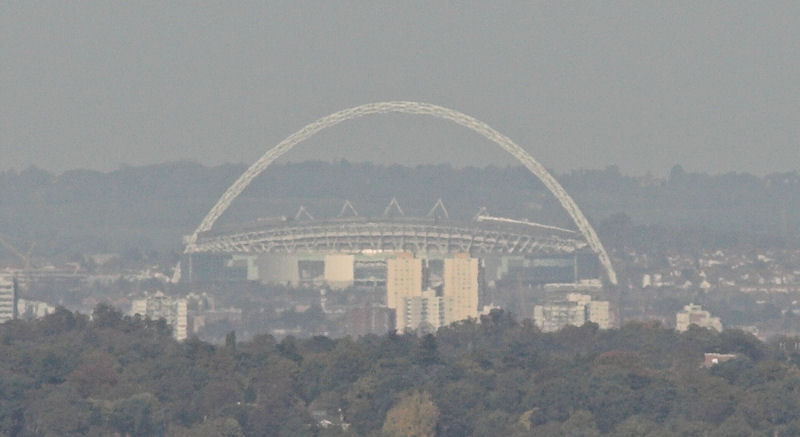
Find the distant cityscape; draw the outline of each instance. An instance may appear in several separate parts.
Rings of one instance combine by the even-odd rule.
[[[733,254],[719,250],[697,256],[682,254],[668,256],[669,265],[655,269],[643,254],[627,252],[625,270],[634,273],[622,288],[626,293],[609,293],[598,278],[574,277],[581,257],[535,258],[507,257],[494,261],[456,253],[449,258],[427,259],[403,252],[363,258],[352,255],[327,255],[317,260],[286,258],[283,262],[295,261],[297,283],[283,277],[257,276],[252,270],[259,264],[250,257],[239,255],[205,257],[205,270],[197,275],[203,279],[186,284],[174,284],[157,266],[139,271],[105,272],[102,263],[95,268],[102,272],[88,273],[83,266],[50,266],[27,270],[6,268],[0,278],[0,320],[42,317],[64,304],[87,313],[104,298],[86,290],[109,288],[132,289],[111,302],[125,311],[145,317],[167,319],[179,340],[191,335],[220,340],[228,329],[252,336],[262,327],[278,335],[354,335],[381,334],[391,330],[429,332],[451,323],[485,314],[493,308],[505,308],[518,317],[533,319],[545,332],[590,321],[607,330],[629,320],[655,320],[684,331],[690,323],[721,330],[722,326],[743,329],[765,339],[771,335],[800,333],[800,302],[796,297],[800,289],[800,249]],[[684,296],[699,297],[713,308],[719,306],[718,301],[741,300],[740,304],[711,315],[698,305],[658,305],[664,300],[678,300]],[[245,293],[257,293],[264,307],[237,306],[235,302],[249,300]],[[27,298],[28,293],[41,294],[46,290],[64,290],[53,294],[55,302]],[[273,268],[277,263],[273,255],[264,262]],[[108,255],[95,257],[110,262],[117,257]],[[321,318],[305,318],[316,310]],[[719,313],[737,316],[721,319]],[[648,303],[644,297],[658,295]],[[518,295],[520,291],[530,294],[526,298]],[[770,318],[756,319],[766,313]],[[254,320],[260,314],[265,320]]]
[[[29,256],[5,239],[6,263],[0,283],[0,320],[43,317],[60,305],[89,314],[98,303],[107,302],[129,314],[152,319],[166,319],[178,340],[194,336],[220,343],[233,330],[243,339],[262,333],[284,336],[360,336],[390,332],[435,332],[438,328],[489,314],[494,309],[505,309],[521,320],[530,319],[545,332],[592,321],[601,329],[616,328],[631,320],[653,320],[682,331],[692,324],[717,330],[739,328],[765,339],[773,335],[800,335],[800,249],[789,239],[782,244],[724,241],[653,250],[642,244],[641,232],[656,232],[632,224],[629,217],[609,216],[598,228],[621,280],[613,287],[589,244],[565,224],[548,225],[510,211],[505,218],[487,208],[452,219],[449,210],[466,210],[457,201],[453,209],[445,197],[435,200],[424,215],[410,217],[395,196],[389,197],[375,215],[360,215],[357,202],[343,201],[328,219],[313,207],[295,206],[296,214],[230,223],[198,235],[193,252],[163,256],[138,252],[90,252],[73,255],[74,260],[55,264],[31,263]],[[794,226],[795,216],[783,214],[783,226]],[[678,171],[672,179],[688,177]],[[796,184],[791,175],[784,183]],[[643,189],[660,183],[650,181]]]

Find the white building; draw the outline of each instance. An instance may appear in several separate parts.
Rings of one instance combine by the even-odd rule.
[[[721,332],[723,328],[720,319],[717,317],[712,317],[710,312],[703,310],[701,306],[691,303],[685,306],[684,309],[676,314],[676,330],[682,332],[688,330],[689,326],[694,324],[700,327],[711,328]]]
[[[324,260],[324,278],[326,283],[333,289],[344,289],[353,285],[354,281],[354,273],[355,257],[351,254],[327,254]]]
[[[17,317],[24,319],[30,319],[41,318],[55,312],[55,307],[45,302],[22,299],[18,299],[17,304]]]
[[[14,279],[8,276],[2,275],[4,276],[0,276],[0,323],[2,323],[17,318],[17,291]]]
[[[401,333],[413,330],[425,332],[435,332],[437,329],[445,324],[445,303],[443,297],[437,296],[435,290],[425,290],[418,296],[403,297],[402,304],[397,309],[397,330]]]
[[[597,323],[600,329],[610,329],[613,325],[613,321],[610,302],[606,301],[590,301],[588,308],[589,320],[594,323]]]
[[[600,329],[610,329],[613,325],[613,320],[610,303],[606,301],[593,301],[590,296],[578,293],[569,293],[564,301],[543,305],[535,305],[534,310],[534,322],[542,331],[549,332],[555,331],[567,325],[581,326],[588,321],[598,324]]]
[[[173,329],[173,336],[179,341],[187,338],[187,300],[166,296],[160,290],[154,294],[146,296],[144,299],[132,300],[131,315],[138,314],[143,317],[148,317],[155,320],[163,318]]]

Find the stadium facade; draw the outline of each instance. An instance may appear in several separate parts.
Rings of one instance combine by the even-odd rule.
[[[472,257],[486,282],[510,281],[530,285],[553,283],[572,283],[588,279],[599,279],[601,271],[595,256],[584,241],[571,231],[539,227],[534,223],[519,222],[459,221],[436,217],[381,217],[371,218],[356,216],[322,220],[299,220],[285,217],[259,220],[248,224],[226,227],[199,235],[191,251],[186,254],[182,268],[190,282],[221,282],[251,280],[269,284],[282,284],[293,287],[324,286],[334,289],[352,287],[386,287],[391,265],[401,254],[412,254],[427,278],[426,283],[442,285],[448,263],[454,263],[455,255]]]

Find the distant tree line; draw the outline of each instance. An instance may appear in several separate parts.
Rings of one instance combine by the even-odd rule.
[[[79,169],[56,175],[34,167],[0,172],[0,231],[11,243],[17,243],[23,252],[35,241],[34,252],[68,258],[76,253],[99,252],[136,253],[180,251],[181,236],[190,233],[222,193],[247,167],[233,164],[209,167],[185,161],[138,167],[124,167],[108,173]],[[425,215],[438,198],[442,198],[452,217],[469,219],[484,205],[492,214],[570,226],[569,218],[534,176],[521,167],[454,168],[448,165],[390,166],[342,161],[334,163],[312,162],[278,164],[266,171],[248,188],[221,220],[220,226],[267,216],[294,216],[301,204],[317,217],[334,217],[348,198],[363,215],[379,215],[392,197],[396,197],[408,215]],[[800,235],[800,175],[797,171],[760,177],[738,173],[711,175],[687,172],[677,165],[664,179],[626,176],[613,166],[598,170],[578,170],[556,176],[596,226],[610,219],[609,232],[614,232],[623,213],[644,235],[657,234],[661,228],[676,232],[692,231],[726,243],[734,243],[744,235],[784,239]]]

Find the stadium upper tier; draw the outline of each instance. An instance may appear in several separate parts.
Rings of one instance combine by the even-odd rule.
[[[322,220],[294,220],[289,218],[265,219],[243,225],[200,233],[189,253],[287,253],[310,252],[337,253],[371,253],[409,251],[416,253],[441,254],[461,252],[469,252],[475,255],[500,254],[560,254],[571,253],[589,247],[581,235],[572,231],[538,227],[522,222],[511,223],[494,221],[459,221],[436,219],[428,217],[417,218],[409,217],[350,217]]]

